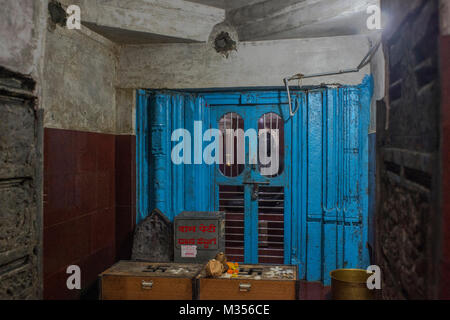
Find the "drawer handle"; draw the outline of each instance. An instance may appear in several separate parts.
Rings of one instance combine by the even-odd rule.
[[[148,282],[144,280],[142,282],[142,289],[147,290],[152,290],[153,286],[153,281],[148,281]]]
[[[251,284],[249,283],[240,283],[239,288],[241,292],[249,292],[251,288]]]

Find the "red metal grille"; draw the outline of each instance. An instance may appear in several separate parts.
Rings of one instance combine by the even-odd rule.
[[[234,262],[244,262],[244,186],[219,186],[219,207],[220,211],[224,211],[226,213],[225,220],[225,252],[229,261]]]
[[[284,264],[284,187],[259,187],[258,232],[258,241],[259,263],[276,264]]]

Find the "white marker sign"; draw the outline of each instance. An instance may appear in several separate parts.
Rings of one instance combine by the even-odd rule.
[[[196,258],[197,254],[197,246],[195,245],[182,245],[181,248],[181,257],[184,258]]]

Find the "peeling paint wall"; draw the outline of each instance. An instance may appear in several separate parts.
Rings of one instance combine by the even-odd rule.
[[[14,1],[3,1],[0,13],[0,65],[15,72],[25,75],[30,75],[36,82],[36,86],[34,93],[38,99],[38,103],[37,107],[42,108],[41,92],[42,76],[44,62],[47,12],[48,0],[35,1],[33,0],[16,0]]]
[[[2,67],[0,102],[0,250],[0,300],[11,299],[38,299],[41,295],[41,225],[42,218],[41,203],[41,173],[40,132],[41,122],[39,121],[40,113],[35,110],[35,100],[32,95],[33,81],[19,74],[14,74],[5,79],[4,69]],[[13,87],[8,84],[13,84],[21,87],[21,94]]]
[[[0,33],[1,37],[0,48],[0,64],[6,67],[25,74],[30,74],[33,69],[34,55],[33,37],[34,19],[34,8],[31,4],[32,0],[20,0],[18,1],[8,1],[2,4],[2,9],[0,13]],[[17,13],[22,12],[22,14]]]
[[[3,1],[0,13],[0,65],[1,71],[0,120],[0,159],[0,204],[0,299],[38,299],[42,297],[42,152],[42,119],[39,107],[44,48],[46,11],[47,1],[18,0],[16,1]]]
[[[369,42],[366,36],[347,36],[343,37],[290,40],[247,42],[238,43],[237,50],[230,53],[228,58],[218,53],[209,44],[158,44],[135,46],[125,46],[120,48],[117,82],[118,87],[127,88],[168,88],[172,89],[183,88],[255,87],[262,86],[283,86],[283,78],[300,72],[305,74],[309,73],[326,72],[356,67],[369,50]],[[360,84],[365,74],[370,74],[370,67],[368,66],[358,73],[310,79],[304,79],[302,85],[314,85],[324,83]]]
[[[42,54],[42,40],[44,36],[44,23],[46,16],[45,12],[46,5],[46,1],[23,0],[16,0],[14,1],[3,1],[0,13],[0,65],[17,72],[28,75],[37,75],[39,66],[39,60]]]
[[[21,0],[3,2],[0,14],[0,65],[19,73],[30,75],[37,81],[36,94],[39,106],[45,109],[44,127],[79,130],[108,133],[114,133],[116,125],[115,112],[115,95],[114,80],[116,75],[117,55],[115,44],[84,27],[80,31],[59,27],[53,32],[47,29],[47,1]],[[63,3],[67,5],[70,1],[64,0]]]
[[[116,68],[116,62],[115,45],[108,40],[90,31],[83,26],[81,31],[71,30],[58,26],[53,32],[49,31],[46,40],[46,63],[44,68],[43,103],[45,110],[44,126],[48,128],[66,129],[105,133],[115,133],[115,92],[114,83]]]

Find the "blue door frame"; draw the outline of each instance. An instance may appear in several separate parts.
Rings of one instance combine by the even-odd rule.
[[[289,153],[291,158],[286,166],[290,170],[288,188],[291,196],[285,229],[289,229],[289,250],[285,249],[285,262],[299,265],[299,278],[309,281],[321,281],[326,285],[330,284],[329,271],[340,268],[365,268],[370,264],[367,246],[368,232],[368,134],[370,119],[370,105],[373,88],[372,76],[367,76],[359,86],[326,87],[294,92],[293,100],[300,108],[295,117],[288,119],[290,134]],[[283,90],[239,90],[229,92],[213,93],[184,93],[169,91],[139,90],[137,112],[137,158],[138,222],[144,218],[154,206],[158,206],[171,220],[183,210],[206,211],[217,210],[217,193],[216,182],[221,182],[213,166],[201,165],[176,166],[170,163],[170,149],[176,143],[170,142],[170,133],[178,128],[192,129],[192,120],[200,120],[213,126],[218,120],[207,106],[227,106],[230,110],[241,105],[271,105],[281,108],[285,121],[286,96]],[[249,248],[247,261],[255,261],[255,245]]]

